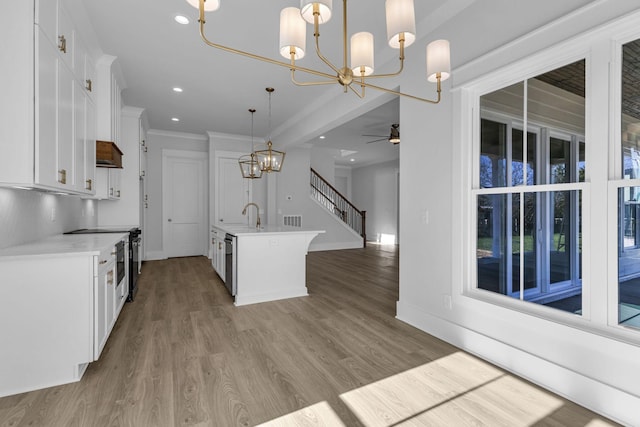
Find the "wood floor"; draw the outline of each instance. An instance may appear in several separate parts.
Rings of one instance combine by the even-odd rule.
[[[237,308],[205,257],[183,258],[144,262],[137,301],[126,304],[99,361],[91,364],[80,382],[0,399],[0,426],[251,426],[263,423],[273,426],[422,426],[502,425],[507,426],[593,426],[614,424],[578,406],[507,373],[395,319],[395,304],[398,298],[398,253],[378,245],[363,249],[310,253],[306,264],[310,296]]]

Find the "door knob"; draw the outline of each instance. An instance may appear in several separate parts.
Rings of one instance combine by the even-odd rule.
[[[172,222],[172,218],[171,220],[169,217],[168,222]]]

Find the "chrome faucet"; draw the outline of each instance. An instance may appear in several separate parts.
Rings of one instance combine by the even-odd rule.
[[[259,208],[257,204],[252,202],[246,204],[242,211],[242,215],[246,215],[247,211],[247,208],[252,205],[256,207],[257,215],[256,228],[259,229],[261,225],[261,222],[259,212]]]

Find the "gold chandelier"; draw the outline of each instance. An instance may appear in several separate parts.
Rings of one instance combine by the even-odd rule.
[[[329,21],[332,14],[332,0],[300,0],[300,8],[288,7],[282,10],[280,16],[280,54],[290,61],[285,62],[262,56],[214,43],[207,38],[204,31],[205,19],[205,12],[214,11],[220,7],[220,0],[186,0],[190,4],[199,9],[200,36],[207,45],[229,52],[288,68],[291,73],[291,79],[294,84],[301,86],[320,85],[338,83],[344,87],[344,92],[350,90],[362,99],[365,95],[365,87],[426,102],[436,104],[441,101],[441,82],[450,77],[450,57],[449,42],[445,40],[437,40],[430,43],[426,50],[427,59],[426,64],[428,81],[436,83],[437,99],[428,99],[389,89],[370,83],[372,79],[397,76],[403,71],[405,57],[404,50],[415,41],[415,16],[413,0],[386,0],[387,39],[390,46],[399,50],[399,69],[395,73],[383,74],[374,74],[374,51],[373,34],[366,32],[360,32],[353,35],[350,40],[351,63],[347,65],[347,0],[343,0],[343,65],[339,67],[330,62],[321,52],[319,26]],[[329,73],[299,66],[295,61],[304,58],[306,46],[306,22],[314,25],[315,48],[317,55],[334,73]],[[296,71],[319,77],[320,80],[303,82],[296,80]]]

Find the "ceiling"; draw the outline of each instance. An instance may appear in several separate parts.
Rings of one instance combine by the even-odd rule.
[[[271,123],[272,133],[319,97],[326,97],[328,92],[340,96],[356,97],[351,93],[343,94],[342,87],[336,84],[332,85],[298,87],[291,82],[288,68],[261,62],[206,46],[199,36],[198,11],[183,0],[109,0],[111,1],[82,1],[101,48],[106,53],[117,57],[125,79],[124,104],[145,109],[151,129],[202,134],[208,131],[233,134],[251,135],[251,116],[247,109],[255,107],[254,134],[257,138],[269,136],[267,87],[273,87]],[[212,41],[283,61],[278,53],[279,13],[283,7],[300,5],[298,0],[265,1],[261,0],[222,0],[220,10],[207,14],[205,32]],[[336,163],[355,166],[398,158],[398,147],[388,143],[365,144],[371,139],[361,134],[388,134],[391,123],[399,123],[399,102],[394,100],[327,133],[324,140],[303,141],[339,150],[358,151],[346,159],[336,154]],[[349,34],[364,30],[374,32],[377,64],[395,59],[399,51],[387,47],[384,1],[349,0]],[[324,55],[339,65],[342,60],[341,2],[334,1],[333,19],[321,27],[321,48]],[[328,72],[313,51],[313,27],[307,25],[307,55],[297,64]],[[433,0],[415,1],[416,22],[419,29],[420,19],[443,3]],[[424,43],[418,41],[406,51],[407,60],[424,60]],[[176,24],[174,17],[179,14],[188,17],[191,23],[185,25]],[[394,60],[391,66],[376,70],[380,72],[393,72],[397,66]],[[298,73],[297,78],[304,81],[314,79]],[[182,87],[183,93],[174,93],[172,87]],[[368,13],[355,13],[366,6]],[[384,85],[383,79],[376,84]]]

